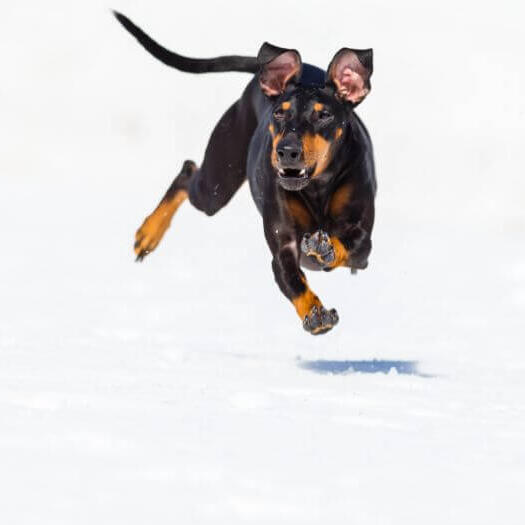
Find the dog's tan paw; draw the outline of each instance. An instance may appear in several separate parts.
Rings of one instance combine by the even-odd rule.
[[[319,335],[327,332],[333,328],[339,321],[339,317],[335,309],[328,310],[321,306],[314,305],[303,321],[303,328],[314,335]]]
[[[324,267],[329,267],[335,262],[335,252],[330,237],[326,232],[320,230],[312,234],[305,233],[301,243],[301,250],[306,255],[315,257],[320,265]]]
[[[134,250],[137,257],[136,261],[142,261],[144,257],[153,251],[157,247],[165,232],[169,227],[171,220],[171,215],[166,214],[166,216],[156,211],[154,213],[146,218],[142,225],[137,231],[135,235],[135,239]]]
[[[134,251],[137,257],[136,260],[141,261],[158,246],[164,234],[169,227],[174,214],[182,203],[187,199],[188,195],[187,191],[181,189],[172,194],[167,195],[151,215],[146,218],[142,225],[137,231],[135,237]]]

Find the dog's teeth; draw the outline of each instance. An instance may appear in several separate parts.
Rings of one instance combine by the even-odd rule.
[[[279,169],[278,171],[280,175],[284,175],[284,170],[283,169]]]
[[[305,168],[304,168],[300,171],[300,175],[304,175],[306,172]]]

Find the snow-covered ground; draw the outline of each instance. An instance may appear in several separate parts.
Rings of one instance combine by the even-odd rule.
[[[523,6],[517,2],[484,3],[357,2],[332,4],[278,2],[222,4],[132,1],[71,3],[64,0],[4,5],[0,22],[0,227],[0,523],[5,524],[344,524],[523,524],[525,517],[525,343],[525,195],[523,142],[525,129]],[[330,334],[315,338],[307,334],[274,283],[259,218],[246,186],[217,217],[208,218],[184,204],[160,248],[141,264],[133,263],[133,232],[162,195],[185,158],[200,159],[212,126],[248,79],[240,74],[193,76],[171,71],[149,57],[112,19],[107,8],[119,8],[166,45],[196,56],[233,53],[254,54],[263,40],[301,49],[304,59],[325,66],[339,46],[375,47],[374,89],[359,111],[374,138],[380,188],[370,269],[353,277],[346,270],[308,276],[327,306],[337,307],[342,321]]]

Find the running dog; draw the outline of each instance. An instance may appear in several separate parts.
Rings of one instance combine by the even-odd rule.
[[[264,43],[256,57],[227,56],[209,59],[196,59],[184,57],[159,45],[125,16],[115,12],[116,18],[150,54],[165,64],[185,72],[198,73],[234,71],[252,73],[253,77],[238,100],[222,116],[211,135],[200,168],[193,161],[186,161],[156,209],[148,216],[136,233],[134,249],[139,261],[157,247],[179,206],[187,199],[198,209],[211,216],[227,204],[247,178],[254,201],[263,219],[265,237],[273,256],[272,266],[276,282],[283,293],[293,304],[306,330],[314,335],[328,332],[339,320],[336,309],[326,309],[316,294],[310,288],[301,266],[309,269],[330,271],[338,267],[349,267],[353,272],[367,267],[371,246],[376,185],[372,146],[369,133],[353,109],[369,94],[373,63],[372,49],[361,50],[344,48],[337,51],[326,71],[302,62],[298,51]]]

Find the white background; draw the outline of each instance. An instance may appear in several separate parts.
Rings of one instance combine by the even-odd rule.
[[[525,309],[524,178],[525,85],[523,10],[521,2],[275,2],[64,2],[12,2],[2,6],[0,22],[0,523],[10,524],[247,524],[523,524],[525,510],[525,364],[523,326]],[[184,204],[159,249],[140,265],[133,262],[132,243],[135,230],[158,202],[186,157],[200,162],[210,131],[226,107],[239,95],[250,76],[239,74],[193,76],[168,69],[145,53],[111,16],[108,8],[118,8],[166,46],[188,55],[255,54],[263,41],[300,49],[304,61],[325,67],[339,47],[374,47],[375,63],[371,94],[359,109],[375,144],[379,189],[370,268],[354,277],[344,270],[308,277],[327,307],[337,307],[342,321],[330,334],[316,338],[309,336],[274,283],[260,220],[246,186],[220,214],[211,219]]]

